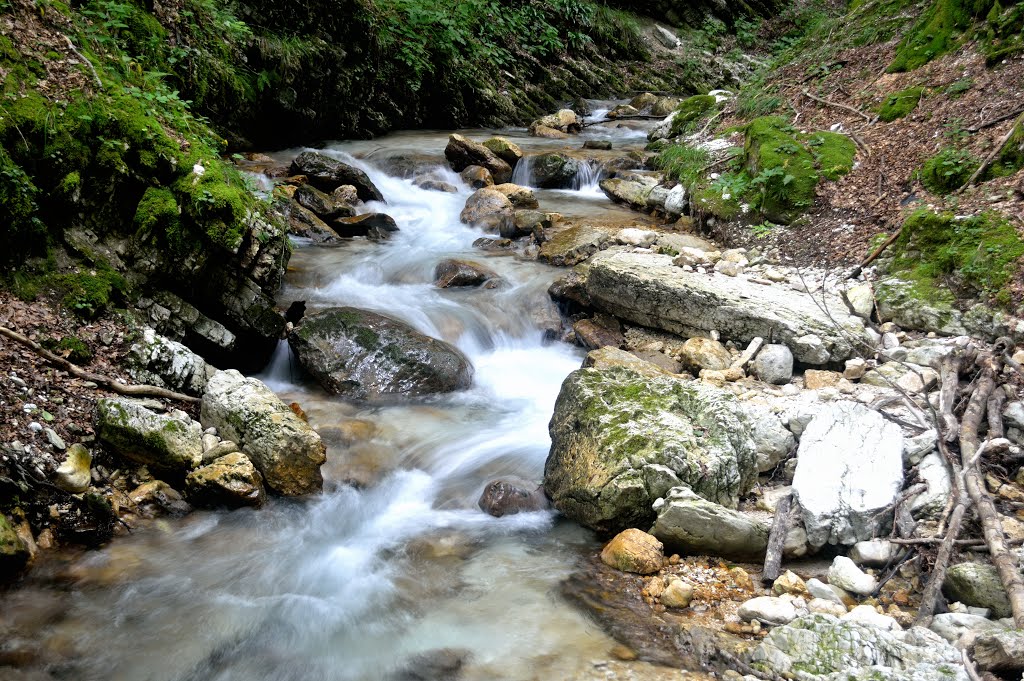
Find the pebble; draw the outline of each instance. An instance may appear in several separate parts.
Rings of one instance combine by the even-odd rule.
[[[44,431],[46,438],[51,445],[58,450],[62,451],[66,449],[66,445],[62,438],[51,428],[45,428]]]
[[[829,584],[851,593],[862,595],[870,595],[877,587],[878,583],[876,579],[862,571],[850,558],[843,556],[836,556],[828,572]]]
[[[20,388],[27,388],[26,382],[15,375],[11,375],[10,378],[11,382],[16,386]]]
[[[36,404],[30,403],[25,403],[22,408],[25,413],[32,413],[38,408]]]
[[[37,433],[42,431],[43,429],[42,425],[34,421],[29,423],[29,429],[33,432]]]

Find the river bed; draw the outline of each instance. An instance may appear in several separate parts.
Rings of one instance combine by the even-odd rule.
[[[47,580],[45,571],[5,598],[4,607],[23,611],[25,634],[42,646],[41,665],[21,678],[65,678],[86,681],[332,681],[393,679],[402,669],[461,663],[463,679],[571,679],[607,657],[615,642],[559,596],[557,586],[597,544],[592,534],[546,511],[493,519],[475,506],[486,482],[506,475],[539,482],[550,444],[546,428],[561,381],[583,361],[581,349],[544,337],[542,310],[551,311],[546,289],[563,271],[515,255],[483,253],[471,244],[484,234],[459,222],[458,214],[472,191],[442,164],[448,132],[407,132],[368,141],[331,143],[326,151],[364,168],[387,200],[363,209],[391,214],[401,229],[388,243],[354,240],[332,248],[298,243],[278,303],[306,300],[308,313],[342,304],[383,312],[462,349],[475,367],[472,388],[452,395],[392,404],[352,404],[330,396],[302,375],[283,342],[270,365],[259,376],[286,402],[299,402],[328,445],[324,494],[303,501],[273,499],[263,510],[207,511],[157,522],[98,551],[81,554],[59,572],[75,579]],[[579,218],[630,221],[635,215],[605,199],[592,172],[573,190],[537,190],[541,209]],[[499,131],[530,153],[579,147],[585,138],[611,139],[618,157],[645,144],[643,126],[616,127],[595,126],[569,140],[542,140],[518,131]],[[446,256],[473,259],[496,271],[505,283],[496,289],[446,290],[432,286],[434,266]],[[395,157],[414,155],[459,188],[456,194],[422,190],[395,173]],[[464,131],[479,141],[495,131]],[[285,150],[275,157],[288,160],[300,150]]]

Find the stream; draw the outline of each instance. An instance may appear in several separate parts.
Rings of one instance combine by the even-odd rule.
[[[473,387],[451,395],[391,404],[352,404],[330,396],[301,374],[284,341],[260,377],[286,402],[299,402],[328,445],[324,494],[304,500],[272,499],[263,510],[200,511],[179,519],[163,519],[98,551],[79,554],[59,572],[74,579],[37,577],[4,598],[3,607],[19,608],[24,626],[43,647],[45,666],[19,672],[24,678],[123,681],[331,681],[450,677],[401,675],[402,671],[463,662],[461,679],[571,679],[607,657],[615,642],[558,595],[558,585],[597,544],[592,534],[548,511],[493,518],[476,507],[485,483],[506,475],[539,482],[549,447],[547,426],[562,379],[582,363],[582,349],[544,338],[542,311],[551,309],[546,288],[565,271],[509,254],[486,253],[471,246],[484,233],[460,223],[458,215],[472,191],[443,164],[448,132],[400,132],[376,140],[330,143],[325,151],[364,169],[386,197],[386,204],[368,204],[360,210],[388,212],[401,228],[388,243],[352,240],[336,247],[317,247],[298,241],[278,303],[306,300],[308,314],[333,306],[353,306],[383,312],[462,349],[474,366]],[[636,215],[608,201],[597,186],[598,173],[587,170],[571,190],[535,190],[542,210],[586,218],[629,221]],[[585,139],[611,139],[614,152],[586,152],[596,158],[619,156],[646,143],[644,127],[607,125],[593,126],[569,140],[537,139],[520,130],[499,131],[530,154],[580,147]],[[435,265],[445,257],[468,257],[496,271],[507,284],[495,289],[438,289],[432,284]],[[457,194],[423,190],[387,171],[409,158],[434,163]],[[495,131],[464,131],[480,141]],[[516,172],[519,182],[528,182],[528,165]],[[274,155],[284,161],[299,152],[295,148]]]

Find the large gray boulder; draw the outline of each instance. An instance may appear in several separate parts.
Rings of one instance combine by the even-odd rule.
[[[531,159],[531,179],[535,186],[542,188],[571,188],[581,167],[580,161],[560,153],[547,153]]]
[[[215,427],[223,439],[235,442],[261,474],[267,487],[280,495],[295,496],[319,492],[322,488],[321,466],[326,460],[325,447],[318,434],[275,395],[267,386],[257,379],[245,377],[236,370],[219,371],[211,378],[202,399],[201,420],[204,427]]]
[[[467,388],[471,383],[472,369],[468,359],[454,346],[422,334],[403,322],[369,311],[349,307],[331,308],[305,318],[289,337],[289,342],[303,367],[329,392],[357,399],[365,399],[445,393]]]
[[[793,484],[793,491],[799,503],[810,546],[818,548],[826,544],[852,545],[876,535],[885,516],[883,510],[894,502],[903,485],[902,434],[899,426],[883,418],[878,412],[854,402],[838,402],[824,407],[817,412],[801,435]]]
[[[313,186],[325,192],[331,192],[341,185],[350,185],[355,187],[359,199],[363,201],[384,201],[383,195],[366,174],[361,170],[343,162],[318,152],[308,151],[298,155],[291,165],[290,171],[294,175],[304,175]]]
[[[854,354],[856,349],[851,341],[864,335],[863,321],[849,314],[841,299],[827,295],[823,304],[820,295],[813,296],[780,286],[765,286],[736,277],[690,272],[673,265],[671,256],[606,250],[591,259],[587,288],[592,303],[598,308],[635,323],[668,331],[685,337],[706,336],[715,329],[725,338],[745,344],[756,337],[770,338],[789,347],[798,361],[813,365],[842,361]]]
[[[126,367],[132,378],[141,383],[150,384],[197,396],[202,395],[209,379],[217,370],[200,356],[184,345],[159,335],[151,327],[143,330],[142,338],[132,345],[126,358]]]
[[[805,681],[872,681],[876,679],[891,681],[969,681],[962,665],[960,652],[932,631],[918,627],[905,631],[892,631],[863,624],[849,619],[841,620],[826,614],[812,614],[771,630],[766,638],[747,654],[748,662],[755,667],[769,669],[779,676],[799,678]]]
[[[444,152],[451,168],[456,172],[461,172],[471,166],[479,166],[488,170],[491,174],[495,183],[500,184],[508,182],[512,175],[512,166],[487,147],[482,144],[474,142],[459,134],[451,134]]]
[[[1009,599],[1003,586],[997,570],[993,565],[971,562],[965,562],[949,567],[943,583],[943,591],[953,601],[958,601],[970,606],[990,609],[992,616],[996,618],[1010,617],[1012,613]]]
[[[767,546],[771,520],[759,518],[724,507],[699,496],[687,487],[672,488],[665,499],[654,504],[658,515],[651,532],[671,551],[685,555],[712,555],[734,560],[763,559]]]
[[[97,401],[96,409],[96,432],[98,440],[112,453],[163,471],[176,472],[186,472],[200,464],[203,455],[202,428],[185,413],[177,410],[164,414],[153,412],[138,402],[128,399],[104,398]]]
[[[599,531],[614,531],[633,526],[648,526],[654,519],[652,503],[673,487],[687,485],[704,498],[735,508],[740,495],[749,489],[756,477],[756,454],[744,412],[731,394],[703,383],[640,373],[623,366],[603,369],[587,368],[572,372],[563,383],[549,427],[552,445],[545,467],[544,487],[555,507],[574,520]]]

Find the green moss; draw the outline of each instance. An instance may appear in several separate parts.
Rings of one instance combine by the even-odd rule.
[[[731,220],[737,218],[741,213],[741,196],[732,194],[728,190],[714,184],[695,187],[693,191],[691,203],[699,212],[724,220]]]
[[[47,339],[42,342],[43,347],[62,355],[75,364],[86,364],[92,360],[93,354],[88,345],[82,340],[75,336],[64,336],[60,340],[52,339]]]
[[[922,209],[909,216],[894,247],[894,258],[890,271],[913,283],[925,299],[935,300],[934,291],[944,284],[959,296],[969,295],[978,296],[1004,306],[1011,302],[1011,295],[1008,287],[1024,254],[1024,243],[1014,225],[1004,217],[994,213],[985,213],[960,220],[951,214],[937,213]]]
[[[50,277],[51,283],[64,291],[63,304],[84,319],[92,319],[104,312],[111,303],[120,299],[127,290],[127,283],[121,275],[106,266],[99,265],[93,270],[69,274],[54,275]]]
[[[835,180],[848,173],[852,170],[856,153],[856,147],[853,141],[846,135],[825,131],[821,131],[800,137],[806,143],[815,159],[821,173],[826,179]]]
[[[885,122],[890,122],[907,116],[917,107],[924,91],[924,87],[916,86],[889,95],[882,103],[878,109],[879,119]]]
[[[784,119],[773,117],[763,117],[752,120],[745,129],[744,164],[752,179],[751,183],[760,194],[759,206],[763,214],[774,221],[789,222],[800,212],[813,204],[816,186],[819,180],[819,175],[815,167],[815,158]]]
[[[163,233],[176,235],[180,234],[180,211],[173,193],[166,189],[150,187],[145,192],[137,207],[133,223],[139,235],[146,235]]]
[[[970,28],[975,18],[986,15],[992,7],[993,0],[933,0],[925,11],[897,48],[896,56],[888,68],[889,72],[911,71],[952,50],[959,44],[960,36]]]
[[[965,184],[980,164],[979,160],[965,150],[948,147],[926,161],[921,170],[921,179],[926,188],[937,194],[947,194],[954,191]]]
[[[677,107],[670,131],[669,136],[676,137],[696,129],[697,125],[708,117],[717,105],[716,97],[709,95],[696,95],[683,100]]]

